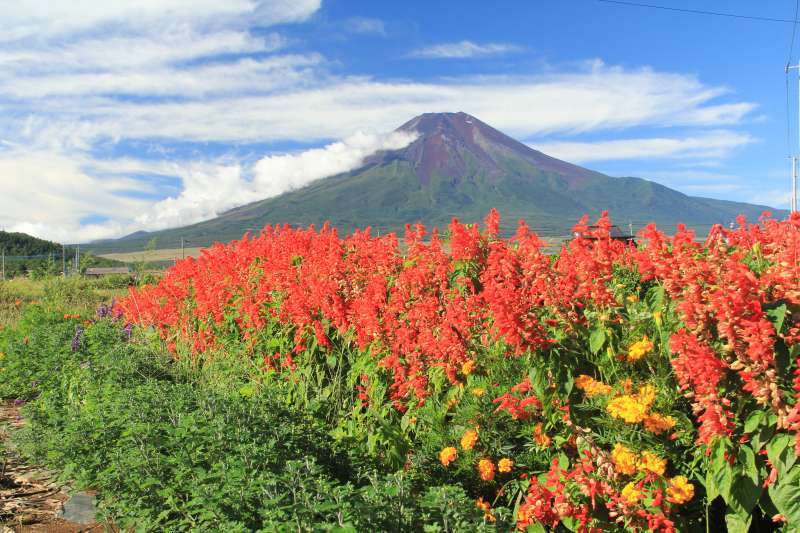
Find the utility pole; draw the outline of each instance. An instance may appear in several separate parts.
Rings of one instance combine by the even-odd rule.
[[[185,259],[185,240],[182,236],[181,238],[181,249],[182,259]]]
[[[790,212],[793,213],[797,212],[797,187],[798,174],[797,170],[798,158],[797,156],[791,156],[792,162],[792,193],[790,203]],[[789,70],[798,70],[798,143],[800,146],[800,62],[796,65],[790,65],[788,62],[785,68],[785,72],[788,76]]]

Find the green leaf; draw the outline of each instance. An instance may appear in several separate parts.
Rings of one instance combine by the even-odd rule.
[[[774,466],[778,471],[779,475],[785,475],[792,467],[797,459],[793,449],[793,437],[785,433],[781,433],[774,436],[770,442],[766,446],[768,457]]]
[[[761,423],[764,417],[764,411],[757,410],[752,412],[748,417],[744,425],[744,433],[752,433]]]
[[[737,475],[734,480],[731,486],[730,493],[729,507],[740,514],[749,515],[759,500],[763,491],[763,487],[750,477],[745,475]]]
[[[769,487],[769,494],[773,503],[780,513],[784,515],[791,528],[800,525],[800,466],[793,468],[787,477],[782,479],[779,477],[778,481]]]
[[[547,530],[544,527],[541,523],[537,522],[536,523],[530,524],[527,529],[525,533],[546,533]]]
[[[591,331],[589,339],[589,346],[590,350],[593,354],[597,354],[601,349],[605,343],[606,337],[605,332],[605,328],[599,324]]]
[[[663,286],[656,286],[649,289],[645,295],[645,299],[649,308],[651,312],[654,311],[660,311],[663,309],[665,297],[665,292]]]
[[[765,314],[769,317],[775,328],[776,332],[780,332],[781,330],[787,314],[787,307],[785,303],[774,308],[766,310]]]
[[[748,514],[741,514],[728,511],[725,516],[726,525],[729,533],[747,533],[749,530],[750,524],[752,520],[752,515]]]

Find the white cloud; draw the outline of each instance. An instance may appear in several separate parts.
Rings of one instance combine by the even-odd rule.
[[[749,135],[725,130],[718,130],[681,138],[646,138],[611,140],[591,142],[554,141],[529,144],[534,148],[554,157],[575,163],[583,163],[597,161],[636,159],[673,158],[723,158],[736,149],[755,142],[754,138]]]
[[[779,189],[769,189],[756,191],[746,200],[752,203],[778,207],[778,208],[787,209],[790,207],[791,193],[789,187]]]
[[[386,31],[385,26],[383,21],[375,18],[359,17],[352,17],[345,20],[343,24],[346,31],[351,33],[369,35],[375,35],[386,36]]]
[[[492,43],[478,44],[468,40],[463,40],[459,42],[449,43],[441,43],[417,49],[411,55],[415,57],[437,59],[467,58],[497,56],[520,51],[521,47],[512,44],[502,43]]]
[[[82,171],[79,162],[50,152],[31,152],[19,150],[0,152],[0,185],[3,191],[0,213],[0,226],[11,231],[19,231],[68,243],[78,242],[121,233],[122,225],[119,221],[119,213],[134,213],[145,209],[150,202],[118,195],[115,191],[121,189],[147,190],[147,185],[125,177],[113,177],[93,178]],[[111,218],[112,222],[101,225],[80,226],[79,220],[91,215],[98,215]]]
[[[174,77],[154,75],[150,86],[146,75],[138,83],[139,90],[168,91],[173,84],[195,98],[163,101],[130,102],[106,97],[54,97],[37,100],[27,110],[24,106],[0,123],[0,138],[21,134],[25,142],[83,146],[104,139],[176,139],[187,141],[258,142],[284,140],[316,141],[344,137],[367,125],[375,131],[387,131],[422,112],[463,110],[518,138],[620,129],[637,126],[719,126],[739,123],[755,106],[750,103],[716,103],[725,90],[705,86],[691,76],[599,66],[586,71],[533,78],[488,77],[435,83],[380,82],[362,78],[338,78],[325,74],[321,57],[275,56],[266,61],[246,60],[222,66],[203,66],[192,72],[181,71]],[[29,88],[34,93],[52,85],[54,92],[67,82],[60,80]]]
[[[3,190],[3,208],[0,212],[0,226],[11,231],[19,231],[58,241],[71,243],[125,235],[141,229],[154,230],[189,224],[211,218],[234,207],[283,193],[327,176],[348,171],[361,165],[366,157],[380,150],[401,148],[413,140],[413,135],[395,132],[387,135],[357,133],[340,142],[294,154],[266,156],[250,167],[218,161],[176,162],[148,162],[126,158],[105,161],[55,156],[50,152],[30,152],[15,150],[0,153],[0,186]],[[123,176],[127,174],[149,173],[180,176],[183,188],[179,195],[155,202],[116,194],[120,189],[156,193],[150,184]],[[82,225],[79,220],[91,215],[98,215],[111,219],[106,222]],[[99,170],[105,172],[102,178],[92,175]],[[86,172],[85,166],[91,166],[92,174]]]
[[[118,33],[124,28],[151,29],[155,26],[167,27],[174,21],[181,21],[212,28],[225,25],[254,26],[268,26],[281,23],[299,22],[307,19],[319,9],[321,0],[116,0],[77,0],[69,2],[46,0],[16,0],[12,2],[0,2],[0,42],[7,42],[30,38],[39,40],[105,28]]]
[[[366,157],[377,151],[402,148],[414,139],[407,133],[395,132],[388,135],[355,134],[342,141],[333,143],[321,148],[308,150],[295,154],[275,155],[262,158],[253,167],[251,180],[245,177],[245,169],[240,165],[194,164],[185,169],[182,175],[184,189],[179,196],[162,200],[149,208],[135,220],[136,227],[152,230],[189,224],[208,219],[234,207],[255,201],[276,196],[284,192],[302,187],[318,179],[351,170],[361,165]]]

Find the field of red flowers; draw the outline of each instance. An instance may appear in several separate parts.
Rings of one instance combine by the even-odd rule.
[[[682,226],[670,237],[651,226],[644,229],[634,245],[610,238],[610,221],[603,215],[591,229],[585,219],[575,228],[579,235],[555,255],[545,255],[541,241],[522,223],[511,239],[498,238],[498,213],[491,212],[482,229],[454,221],[443,235],[408,226],[403,244],[393,234],[375,237],[367,230],[341,238],[333,228],[268,227],[256,235],[205,250],[199,258],[180,261],[157,285],[134,289],[121,304],[127,321],[157,330],[174,357],[199,364],[225,357],[253,363],[253,394],[263,387],[282,388],[287,402],[327,419],[331,438],[359,446],[389,471],[403,468],[413,479],[461,484],[484,512],[486,524],[505,519],[521,530],[540,531],[560,525],[571,530],[693,530],[723,516],[729,531],[746,531],[755,523],[800,530],[800,326],[800,215],[781,222],[765,216],[759,223],[712,229],[703,243]]]

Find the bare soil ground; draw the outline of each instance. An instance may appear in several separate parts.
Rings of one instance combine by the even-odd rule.
[[[0,441],[3,445],[0,449],[3,455],[0,459],[0,532],[5,533],[35,532],[40,533],[70,533],[104,531],[110,528],[97,523],[81,524],[67,521],[57,517],[69,497],[67,492],[68,487],[57,482],[55,473],[28,463],[16,453],[9,440],[9,429],[20,428],[24,423],[17,406],[9,402],[0,405]]]

